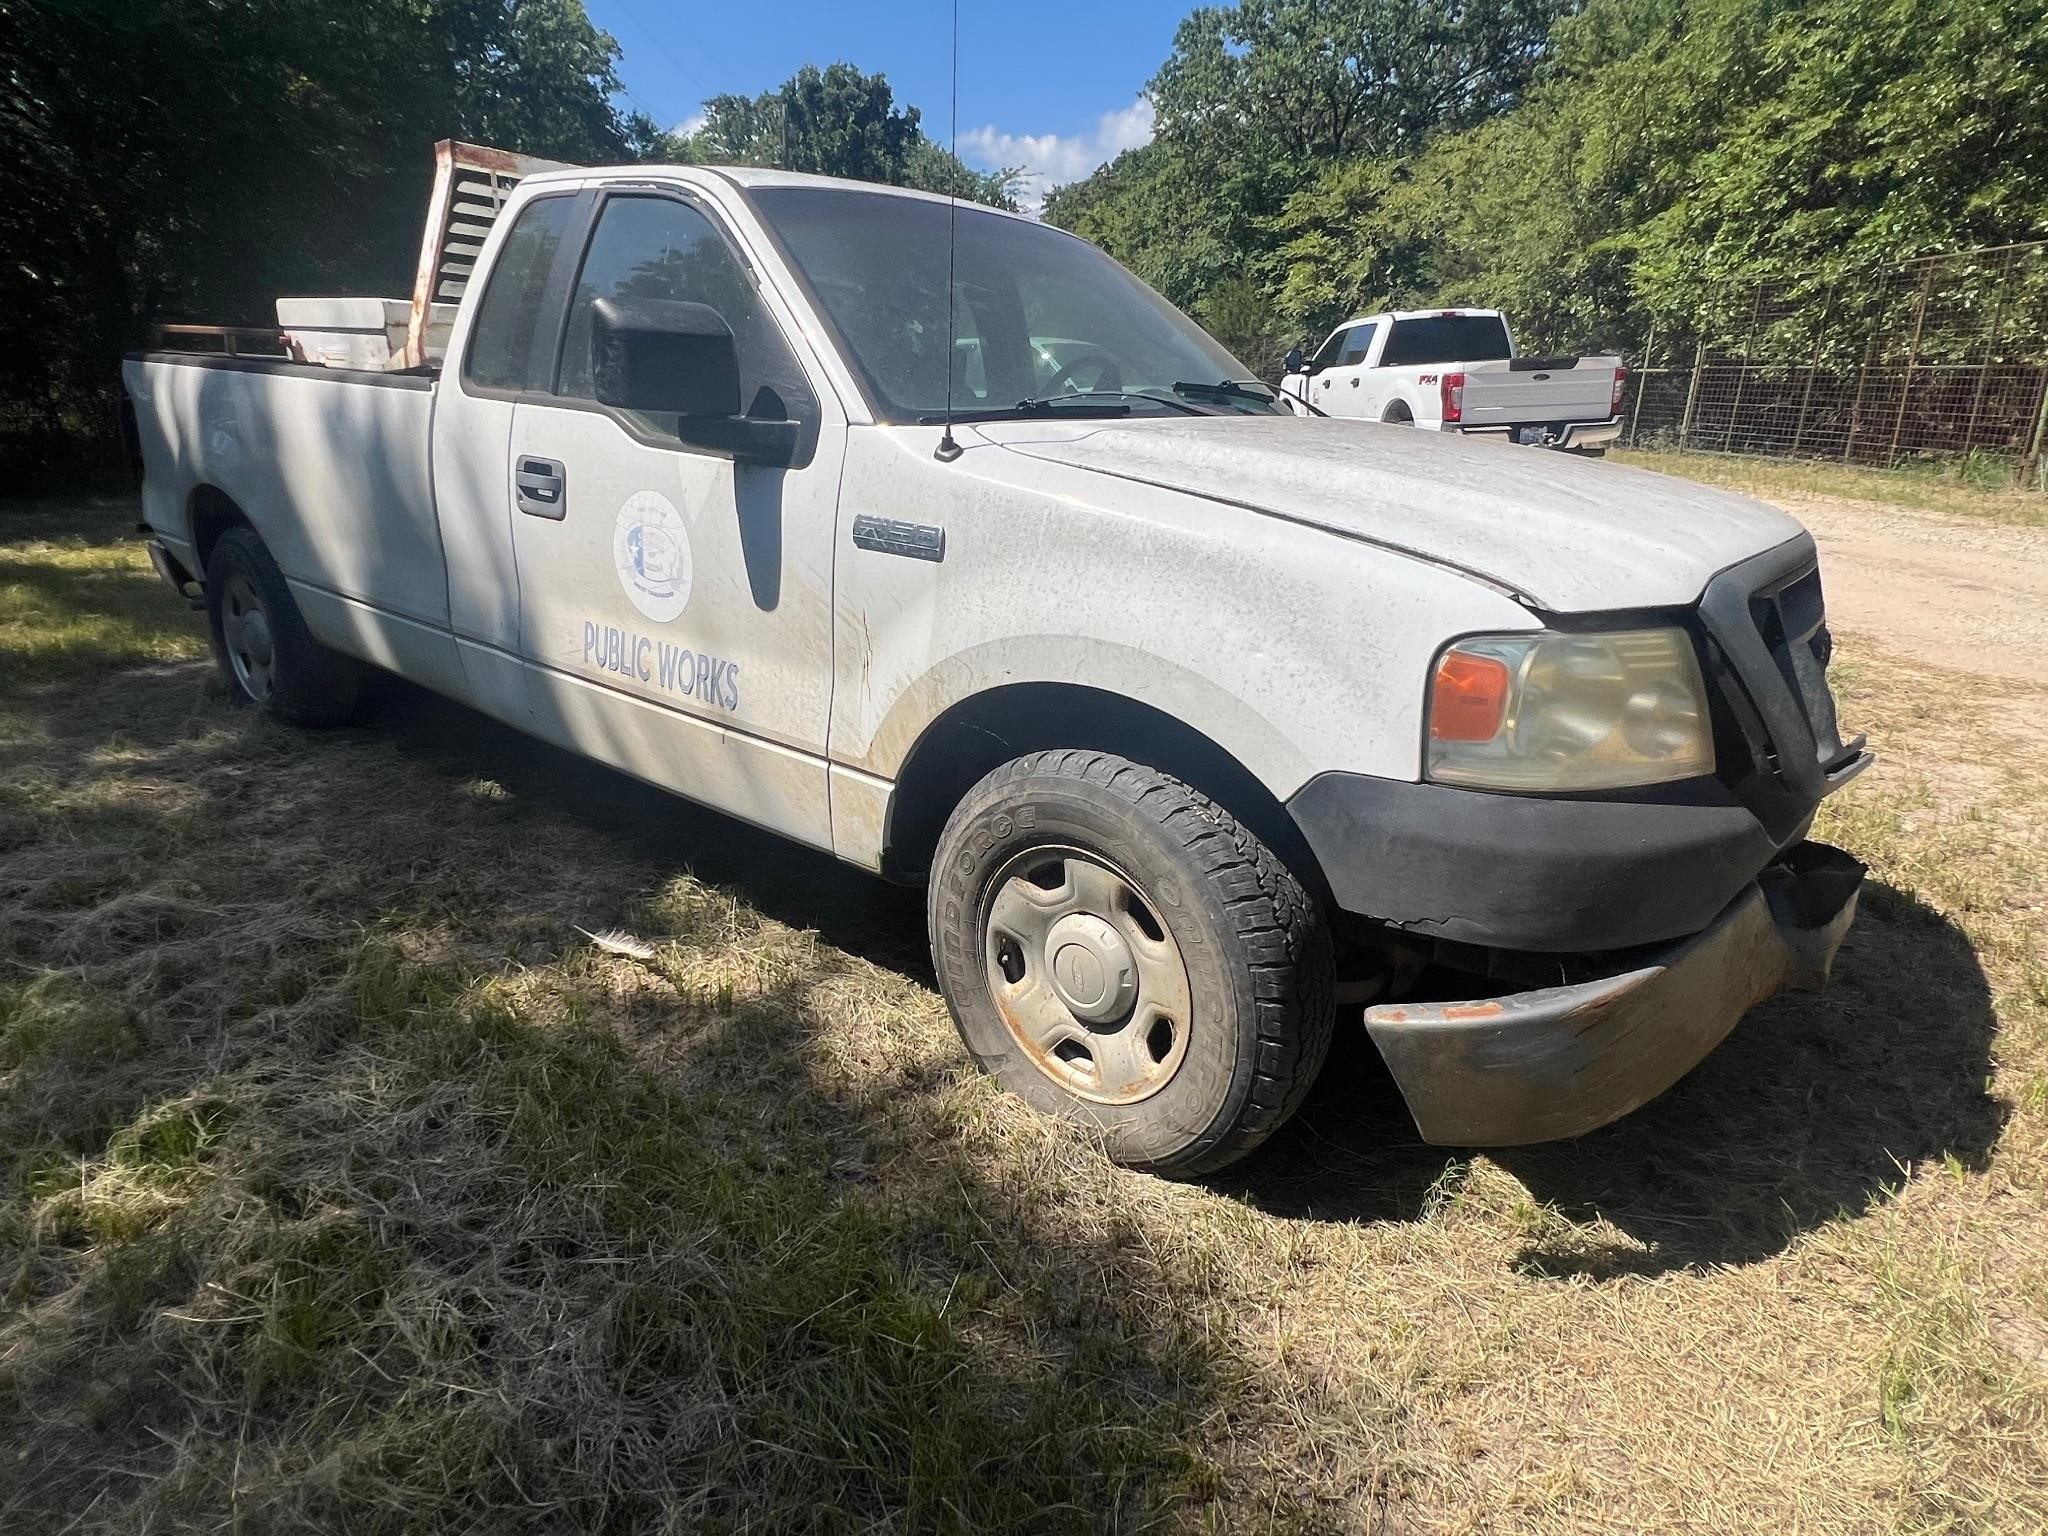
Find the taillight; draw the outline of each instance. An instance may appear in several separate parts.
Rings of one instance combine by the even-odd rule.
[[[1442,374],[1439,383],[1442,421],[1457,422],[1462,420],[1463,393],[1466,377],[1461,371]]]
[[[1610,409],[1610,415],[1619,415],[1622,409],[1629,371],[1626,365],[1619,365],[1615,370],[1613,381]]]

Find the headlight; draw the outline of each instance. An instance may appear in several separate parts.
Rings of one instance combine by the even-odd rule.
[[[1440,782],[1516,790],[1551,791],[1601,789],[1666,782],[1711,773],[1714,759],[1704,687],[1691,641],[1682,629],[1662,628],[1596,634],[1532,633],[1474,637],[1456,641],[1441,654],[1434,676],[1429,707],[1427,777]]]

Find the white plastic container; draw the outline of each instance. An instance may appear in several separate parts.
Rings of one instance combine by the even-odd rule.
[[[402,366],[411,305],[408,299],[364,297],[297,297],[276,300],[277,322],[295,359],[328,367],[384,371]],[[456,306],[437,303],[430,308],[426,347],[430,360],[438,361],[444,353]]]

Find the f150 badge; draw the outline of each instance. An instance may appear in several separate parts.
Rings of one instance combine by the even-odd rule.
[[[650,620],[662,623],[673,621],[688,605],[693,581],[693,563],[686,525],[676,506],[657,491],[642,490],[629,497],[616,516],[613,544],[614,563],[624,590],[636,609]]]

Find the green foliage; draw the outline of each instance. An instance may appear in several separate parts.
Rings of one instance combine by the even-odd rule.
[[[1169,58],[1150,86],[1165,136],[1310,162],[1355,155],[1386,155],[1417,148],[1429,134],[1482,121],[1512,105],[1529,80],[1551,22],[1568,7],[1559,0],[1502,0],[1478,7],[1448,0],[1238,0],[1237,5],[1200,7],[1181,23]]]
[[[975,172],[924,134],[918,107],[897,108],[886,76],[868,75],[843,60],[824,69],[807,64],[778,89],[750,97],[727,93],[705,101],[703,123],[688,136],[672,136],[661,145],[661,157],[686,163],[755,165],[912,187],[964,197],[1014,210],[1017,171]]]
[[[1244,269],[1240,245],[1232,239],[1231,214],[1225,199],[1204,188],[1194,159],[1176,139],[1158,138],[1145,146],[1126,151],[1087,179],[1053,189],[1043,202],[1043,218],[1095,241],[1183,308],[1193,308],[1208,289]]]
[[[292,292],[407,293],[436,139],[453,136],[570,160],[622,160],[647,146],[652,126],[613,111],[615,43],[592,26],[577,0],[209,0],[0,0],[0,133],[9,145],[0,172],[0,433],[31,443],[112,434],[121,353],[145,343],[150,321],[188,319],[270,324],[274,296]]]
[[[1565,0],[1519,0],[1483,9],[1417,0],[1240,0],[1236,5],[1199,8],[1180,25],[1172,53],[1149,86],[1160,124],[1157,139],[1046,199],[1045,217],[1099,242],[1179,304],[1211,320],[1229,344],[1259,353],[1284,351],[1287,337],[1348,303],[1326,291],[1275,302],[1290,280],[1276,256],[1311,224],[1326,243],[1331,200],[1342,208],[1352,193],[1329,179],[1354,162],[1411,152],[1434,133],[1485,120],[1518,100],[1536,66],[1548,27]],[[1264,291],[1268,317],[1252,326],[1247,311],[1248,285],[1256,283]]]
[[[1480,303],[1508,308],[1533,345],[1639,347],[1652,323],[1685,326],[1758,279],[1798,277],[1817,293],[1907,256],[2048,235],[2048,114],[2040,111],[2039,82],[2048,76],[2048,0],[1818,0],[1594,0],[1548,25],[1557,8],[1515,7],[1484,17],[1416,4],[1244,2],[1191,15],[1153,86],[1162,132],[1156,143],[1048,199],[1047,217],[1100,240],[1197,313],[1217,284],[1251,275],[1265,293],[1276,329],[1316,335],[1348,313],[1390,304]]]

